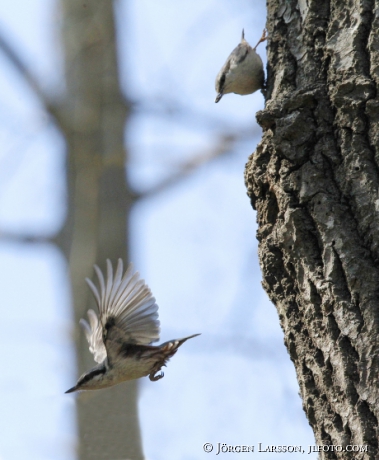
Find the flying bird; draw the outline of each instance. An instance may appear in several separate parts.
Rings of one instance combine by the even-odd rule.
[[[149,288],[130,264],[123,275],[123,261],[119,259],[114,277],[111,261],[107,260],[107,272],[106,281],[98,266],[94,266],[99,285],[99,289],[87,278],[86,280],[96,300],[99,311],[99,319],[92,309],[88,310],[89,325],[85,319],[79,320],[88,341],[90,351],[98,364],[79,378],[75,386],[65,392],[69,393],[81,390],[96,390],[116,385],[125,381],[141,378],[148,375],[151,381],[157,381],[165,375],[160,370],[175,353],[184,342],[201,334],[196,334],[180,339],[171,340],[158,346],[150,345],[159,340],[160,324],[158,317],[158,306]]]

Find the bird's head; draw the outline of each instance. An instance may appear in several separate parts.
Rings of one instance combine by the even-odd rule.
[[[104,377],[106,373],[106,366],[102,363],[81,376],[78,380],[75,386],[66,391],[65,393],[69,393],[82,390],[93,390],[100,389],[104,387]]]

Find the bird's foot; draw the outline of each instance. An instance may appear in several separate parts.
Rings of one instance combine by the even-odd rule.
[[[150,373],[149,378],[152,381],[157,381],[163,378],[164,377],[164,373],[162,372],[159,373],[161,374],[156,374],[157,371],[152,371],[154,372]]]
[[[260,43],[265,41],[268,38],[266,29],[264,29],[261,37],[256,45],[253,49],[256,50],[256,49]]]

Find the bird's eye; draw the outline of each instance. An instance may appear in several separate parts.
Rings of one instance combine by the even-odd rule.
[[[102,369],[96,369],[81,377],[79,381],[80,384],[83,384],[91,380],[96,378],[97,379],[103,374],[105,373],[105,368],[100,368]]]

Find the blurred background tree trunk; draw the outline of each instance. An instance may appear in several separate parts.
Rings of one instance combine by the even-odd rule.
[[[84,278],[91,275],[94,262],[104,269],[106,257],[114,263],[120,257],[128,264],[128,228],[129,214],[133,200],[126,178],[127,152],[124,145],[124,135],[129,107],[120,90],[115,34],[114,3],[107,0],[89,0],[83,3],[72,0],[65,0],[61,2],[63,26],[62,30],[66,71],[66,93],[64,102],[54,109],[67,143],[68,212],[63,232],[58,240],[69,262],[76,326],[80,318],[85,317],[87,309],[95,305]],[[143,458],[137,409],[137,381],[103,391],[80,394],[77,398],[79,437],[79,456],[81,460],[113,458],[138,460]],[[95,365],[85,337],[77,328],[76,340],[78,375]]]
[[[365,445],[369,452],[320,452],[321,459],[376,459],[378,450],[379,387],[379,161],[378,138],[379,101],[376,88],[379,76],[379,41],[377,33],[379,20],[379,2],[294,0],[279,1],[268,0],[268,90],[266,108],[257,114],[257,119],[264,131],[263,138],[246,166],[246,183],[253,207],[258,211],[259,254],[264,287],[276,306],[285,335],[285,343],[296,369],[304,408],[319,445]]]
[[[239,137],[233,133],[223,133],[211,148],[183,163],[176,171],[142,193],[133,191],[127,179],[128,153],[124,140],[131,107],[120,89],[115,24],[115,3],[104,0],[91,0],[83,3],[72,0],[62,0],[62,40],[65,60],[66,90],[64,101],[50,104],[49,108],[54,115],[67,143],[67,183],[68,197],[66,222],[56,241],[66,256],[69,263],[73,303],[75,307],[77,364],[79,375],[94,366],[94,362],[84,335],[79,328],[79,319],[86,316],[87,309],[94,307],[94,301],[84,279],[92,274],[95,262],[104,269],[107,257],[114,263],[120,258],[129,264],[129,219],[132,206],[141,198],[150,197],[171,187],[204,165],[231,151]],[[79,431],[79,456],[80,460],[113,459],[144,459],[137,408],[138,382],[134,381],[99,392],[85,392],[77,396],[77,416]]]

